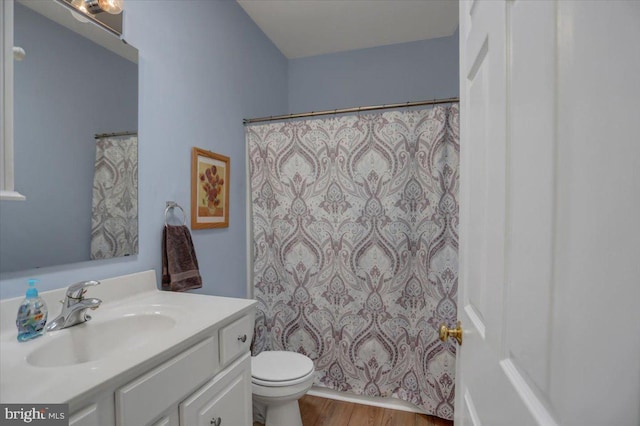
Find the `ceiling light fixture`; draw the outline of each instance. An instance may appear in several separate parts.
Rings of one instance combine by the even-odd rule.
[[[72,6],[79,11],[82,12],[83,15],[73,12],[71,12],[73,17],[79,21],[85,23],[89,22],[90,21],[82,16],[85,15],[94,16],[87,9],[86,5],[84,0],[72,0],[71,3]]]
[[[91,13],[96,13],[105,12],[116,15],[122,12],[124,0],[84,0],[87,10]]]

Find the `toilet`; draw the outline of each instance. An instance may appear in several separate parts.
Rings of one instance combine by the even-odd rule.
[[[251,358],[253,406],[254,412],[254,421],[264,422],[266,426],[302,426],[301,418],[298,404],[298,400],[311,388],[314,380],[314,365],[312,360],[306,356],[295,352],[279,351],[267,351]]]

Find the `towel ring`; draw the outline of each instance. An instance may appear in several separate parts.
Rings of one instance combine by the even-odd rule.
[[[168,201],[166,205],[164,216],[165,219],[164,223],[166,227],[168,225],[167,220],[167,216],[170,210],[176,207],[180,209],[182,211],[183,217],[183,226],[186,226],[186,214],[184,210],[180,205],[175,202],[171,201]]]

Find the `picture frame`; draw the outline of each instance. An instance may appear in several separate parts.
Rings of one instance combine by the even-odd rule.
[[[201,148],[193,147],[192,152],[191,197],[191,229],[223,228],[229,226],[229,198],[230,176],[230,158]]]

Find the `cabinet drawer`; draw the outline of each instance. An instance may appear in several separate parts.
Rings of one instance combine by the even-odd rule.
[[[252,422],[250,359],[249,353],[246,354],[201,388],[194,394],[182,403],[179,408],[180,416],[180,424],[186,426],[209,426],[214,425],[229,426],[251,426]]]
[[[169,406],[178,402],[188,395],[203,382],[212,377],[218,368],[217,343],[215,337],[210,337],[139,378],[116,392],[116,421],[119,426],[139,426],[147,424],[166,410]]]
[[[223,366],[234,359],[241,354],[249,351],[252,338],[253,328],[253,315],[247,315],[222,328],[219,333],[220,347],[220,363]]]

